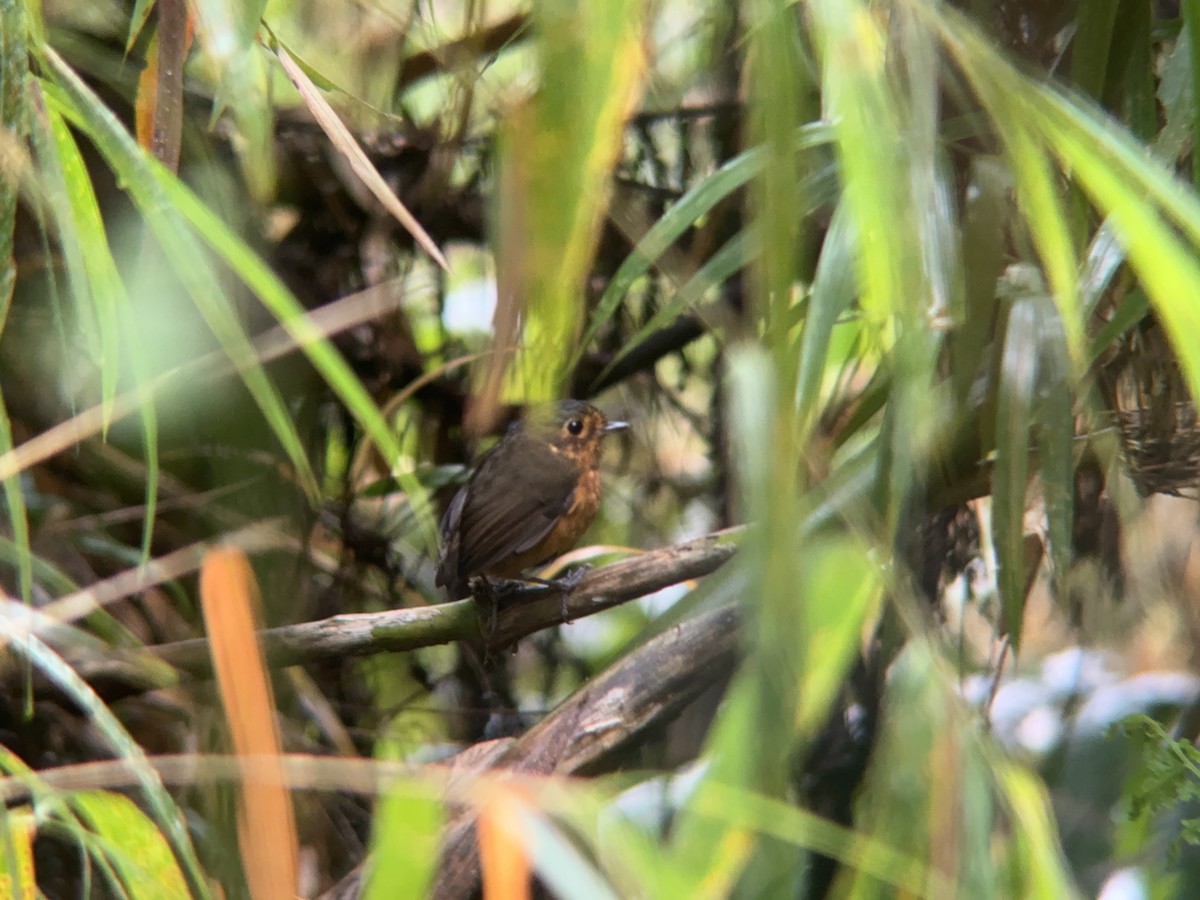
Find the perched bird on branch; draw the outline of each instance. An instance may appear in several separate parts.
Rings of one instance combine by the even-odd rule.
[[[574,547],[590,525],[599,508],[601,492],[599,468],[605,436],[628,427],[628,423],[608,420],[598,408],[577,399],[531,409],[479,462],[466,484],[456,493],[441,522],[442,552],[435,581],[455,599],[468,595],[472,576],[512,579]]]

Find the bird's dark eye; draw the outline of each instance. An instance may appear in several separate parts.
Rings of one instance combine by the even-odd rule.
[[[584,426],[582,420],[578,419],[572,419],[568,421],[566,428],[569,434],[573,436],[578,436],[582,433]]]

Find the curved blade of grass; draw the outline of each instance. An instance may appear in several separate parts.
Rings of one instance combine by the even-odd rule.
[[[27,86],[30,82],[24,3],[11,0],[0,5],[0,134],[19,142],[28,131]],[[15,261],[13,257],[13,241],[18,198],[18,179],[5,170],[4,177],[0,177],[0,328],[6,320],[16,278]]]
[[[998,585],[1002,601],[1005,626],[1015,652],[1019,647],[1025,593],[1024,514],[1030,459],[1029,444],[1037,386],[1040,318],[1037,313],[1036,298],[1026,296],[1015,299],[1009,313],[999,376],[996,429],[996,459],[993,473],[992,508],[993,535],[998,563]]]
[[[177,201],[165,187],[169,184],[183,188],[174,176],[142,151],[99,99],[52,50],[46,48],[46,58],[59,78],[58,84],[44,83],[42,88],[50,105],[87,133],[128,188],[166,258],[172,263],[173,271],[236,366],[245,383],[296,470],[298,478],[311,497],[317,497],[318,488],[301,441],[277,388],[258,364],[244,330],[202,248],[178,212]]]
[[[617,895],[587,857],[542,814],[526,805],[518,810],[517,817],[533,868],[552,892],[561,897],[579,898],[583,900],[616,900]]]
[[[1197,162],[1195,148],[1200,147],[1200,3],[1195,0],[1182,0],[1180,6],[1184,27],[1188,35],[1192,92],[1191,124],[1193,153],[1192,166],[1192,176],[1193,186],[1200,187],[1200,166]]]
[[[90,177],[73,136],[60,114],[48,109],[47,114],[70,208],[57,217],[58,230],[63,239],[77,248],[86,281],[85,293],[92,299],[94,320],[100,343],[101,400],[104,436],[110,423],[120,366],[118,343],[120,317],[129,309],[129,300],[106,238],[106,232]],[[143,562],[149,559],[157,505],[159,469],[157,415],[154,403],[145,403],[139,409],[147,474],[141,549]],[[135,352],[128,355],[139,384],[145,381],[143,357]]]
[[[40,821],[53,820],[64,828],[85,854],[90,854],[93,843],[90,832],[70,803],[71,793],[64,794],[44,782],[33,769],[5,748],[0,745],[0,771],[18,778],[26,787],[38,810]],[[91,896],[89,871],[86,864],[89,859],[94,860],[116,890],[120,890],[120,880],[103,854],[85,855],[81,884],[81,896]],[[30,891],[34,887],[31,868],[30,873]],[[0,813],[0,828],[4,828],[3,813]],[[34,894],[30,893],[29,900],[33,900]]]
[[[1075,433],[1070,380],[1070,363],[1061,321],[1054,306],[1043,299],[1040,310],[1040,338],[1038,371],[1039,398],[1034,415],[1048,534],[1056,584],[1061,589],[1073,556],[1072,535],[1074,512],[1074,473],[1073,450]]]
[[[891,346],[895,324],[892,318],[919,301],[907,295],[909,277],[902,267],[915,263],[906,229],[894,227],[897,221],[911,221],[903,216],[910,205],[904,198],[906,177],[895,149],[902,146],[900,123],[901,106],[889,88],[885,51],[886,43],[879,24],[860,1],[821,0],[808,6],[821,59],[823,102],[835,122],[837,148],[847,206],[861,238],[858,266],[860,289],[859,303],[868,326],[877,332],[885,346]]]
[[[886,355],[893,380],[888,398],[889,419],[896,423],[933,422],[936,413],[931,386],[941,333],[931,325],[934,278],[950,288],[953,251],[922,246],[947,228],[937,223],[943,214],[929,211],[930,197],[913,195],[936,182],[932,156],[937,142],[928,68],[918,64],[899,70],[903,58],[888,51],[894,36],[905,47],[921,47],[920,29],[899,4],[893,30],[867,1],[822,0],[807,5],[822,66],[822,104],[836,125],[837,149],[847,207],[859,239],[856,269],[865,339]],[[893,427],[886,432],[889,443],[879,458],[883,467],[878,498],[890,534],[901,527],[915,480],[923,474],[922,460],[935,433],[932,428]]]
[[[1024,769],[1004,760],[996,759],[993,764],[996,779],[1015,825],[1014,835],[1021,848],[1017,858],[1024,864],[1027,890],[1024,896],[1043,898],[1071,898],[1081,896],[1069,878],[1070,869],[1062,854],[1062,845],[1045,787],[1041,780]]]
[[[1012,183],[1008,169],[996,157],[978,156],[972,162],[963,226],[962,249],[965,277],[965,300],[960,323],[951,345],[956,395],[960,403],[965,403],[979,371],[985,348],[995,336],[997,305],[997,282],[1003,269],[1005,236],[1010,224]]]
[[[0,2],[0,138],[19,142],[29,130],[28,89],[30,79],[24,3],[19,2]],[[16,262],[13,255],[15,224],[18,200],[18,179],[7,171],[0,175],[0,331],[6,323],[16,281]],[[18,564],[19,589],[23,600],[31,603],[33,558],[30,548],[28,513],[19,474],[3,479],[3,490],[10,526],[19,551]],[[0,455],[13,448],[13,437],[6,404],[0,395]]]
[[[1034,122],[1098,207],[1108,215],[1109,221],[1128,253],[1130,263],[1167,329],[1193,396],[1200,396],[1200,347],[1194,337],[1200,330],[1200,307],[1194,300],[1200,293],[1200,269],[1194,248],[1200,245],[1200,201],[1192,192],[1179,189],[1179,183],[1156,161],[1145,156],[1127,134],[1105,126],[1093,112],[1044,87],[1031,96]],[[1171,227],[1158,215],[1159,210],[1177,223],[1191,243],[1186,248]],[[1147,202],[1147,193],[1157,207]]]
[[[92,348],[101,381],[100,401],[105,412],[105,435],[120,368],[117,325],[120,311],[127,303],[128,299],[106,238],[106,232],[91,181],[74,138],[61,115],[52,109],[47,111],[48,128],[56,163],[55,169],[62,179],[64,205],[55,204],[56,223],[64,250],[64,256],[78,261],[68,269],[72,282],[81,282],[76,289],[77,296],[90,302],[92,309],[79,311],[80,326],[96,345]]]
[[[1157,128],[1159,110],[1155,109],[1154,121],[1157,134],[1152,144],[1155,155],[1168,165],[1174,165],[1190,142],[1194,120],[1191,41],[1188,29],[1182,29],[1172,49],[1164,54],[1161,64],[1161,72],[1156,95],[1149,99],[1160,104],[1165,122],[1161,129]]]
[[[299,345],[387,460],[395,460],[400,452],[394,436],[359,379],[279,278],[190,189],[143,152],[97,98],[50,49],[46,55],[69,94],[60,93],[66,114],[88,132],[126,183],[180,269],[186,269],[197,281],[191,286],[205,302],[201,311],[209,310],[228,341],[226,349],[244,377],[292,461],[315,493],[315,482],[290,418],[277,400],[277,395],[258,367],[238,324],[225,305],[211,301],[205,290],[220,290],[208,269],[195,263],[204,257],[184,223],[188,223],[258,297]],[[401,475],[421,525],[422,542],[427,549],[436,547],[436,530],[428,496],[417,481]]]
[[[710,290],[728,279],[751,262],[761,251],[762,230],[756,222],[740,232],[728,241],[624,344],[596,380],[600,380],[635,347],[652,333],[668,325],[701,301]],[[802,180],[796,205],[798,217],[804,217],[836,199],[838,187],[837,166],[831,163]]]
[[[445,817],[444,804],[436,798],[409,791],[398,785],[386,791],[376,804],[372,822],[371,850],[368,855],[370,863],[364,889],[363,900],[420,900],[426,896],[437,865],[439,836]]]
[[[1090,243],[1081,274],[1080,287],[1082,300],[1081,307],[1086,317],[1093,315],[1102,300],[1115,275],[1125,261],[1126,255],[1124,249],[1110,225],[1106,222],[1097,232]]]
[[[1122,127],[1113,127],[1106,117],[1087,102],[1021,76],[963,19],[942,8],[938,21],[952,45],[963,51],[959,64],[992,90],[1020,100],[1019,116],[1073,173],[1116,230],[1153,302],[1162,313],[1195,392],[1200,374],[1200,349],[1193,348],[1198,316],[1191,299],[1197,292],[1197,267],[1169,228],[1160,220],[1149,200],[1181,229],[1193,246],[1200,246],[1200,201],[1193,192],[1183,190],[1171,171],[1153,158]]]
[[[132,765],[139,787],[145,796],[149,808],[167,836],[195,894],[202,897],[210,896],[206,881],[188,835],[182,814],[172,799],[138,743],[134,740],[104,703],[61,657],[23,627],[22,620],[14,619],[14,611],[23,609],[9,603],[0,615],[0,625],[9,647],[30,660],[33,665],[64,692],[83,712],[116,754]]]
[[[749,791],[735,789],[707,781],[698,792],[694,806],[696,812],[728,823],[731,827],[744,828],[771,835],[797,847],[830,856],[850,868],[872,876],[899,889],[903,893],[921,897],[932,883],[939,885],[942,891],[933,893],[948,895],[953,891],[941,875],[917,859],[875,836],[850,830],[826,818],[778,799]]]
[[[591,344],[603,326],[615,313],[633,284],[647,273],[657,259],[702,216],[760,172],[765,158],[762,148],[751,148],[729,161],[689,190],[658,220],[633,249],[613,275],[596,305],[580,345],[580,353]],[[801,126],[796,133],[794,149],[799,152],[828,143],[832,139],[833,129],[822,121]]]
[[[136,0],[134,7],[130,15],[128,32],[124,49],[124,54],[128,56],[146,24],[153,9],[155,0]]]
[[[940,29],[941,38],[984,106],[993,123],[1015,177],[1018,202],[1043,265],[1056,302],[1061,312],[1072,360],[1082,362],[1084,343],[1084,325],[1078,302],[1077,267],[1069,220],[1061,198],[1062,188],[1056,179],[1046,146],[1029,120],[1026,97],[1034,85],[997,57],[979,34],[951,11],[915,3],[913,9],[926,16]]]
[[[1112,343],[1144,318],[1152,306],[1143,289],[1134,288],[1126,297],[1107,322],[1096,334],[1092,342],[1088,359],[1089,366],[1093,364],[1108,351]]]
[[[1074,83],[1081,89],[1096,98],[1102,98],[1113,42],[1113,36],[1119,0],[1092,0],[1079,8],[1071,56],[1071,76]]]
[[[796,388],[796,408],[799,422],[806,428],[820,415],[820,395],[826,372],[830,337],[837,321],[854,299],[858,284],[854,277],[854,263],[857,247],[849,212],[844,203],[839,203],[823,242],[811,292],[799,349],[799,365]]]
[[[13,900],[36,900],[40,895],[36,883],[33,844],[37,829],[37,819],[32,806],[21,806],[14,808],[0,807],[0,886],[4,891],[4,896]]]
[[[342,84],[312,64],[301,55],[293,45],[281,39],[264,19],[260,25],[267,35],[266,45],[270,47],[280,47],[288,53],[292,60],[321,91],[340,94],[356,105],[368,111],[380,120],[393,122],[406,127],[410,122],[402,116],[388,112],[349,90]]]

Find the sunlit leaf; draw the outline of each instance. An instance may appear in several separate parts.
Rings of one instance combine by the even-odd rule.
[[[377,803],[373,818],[370,860],[364,895],[365,900],[418,899],[427,896],[430,883],[436,870],[438,845],[444,814],[443,803],[432,797],[416,795],[399,787],[385,793]]]
[[[497,316],[509,310],[508,324],[496,334],[500,349],[519,336],[513,329],[520,318],[524,345],[514,364],[524,392],[531,400],[556,398],[567,377],[565,366],[577,342],[582,322],[582,291],[604,213],[610,174],[621,147],[622,126],[639,91],[644,64],[642,42],[643,4],[631,0],[579,5],[556,0],[534,3],[533,17],[538,29],[541,83],[535,95],[507,115],[501,134],[501,217],[500,229],[519,228],[521,234],[505,234],[498,249],[501,288]],[[498,376],[510,363],[498,353],[485,384],[484,395],[494,400],[502,386]]]
[[[34,811],[27,806],[0,810],[0,895],[15,900],[34,900],[38,895],[35,877],[33,850],[33,842],[36,832],[36,822]]]
[[[70,802],[81,818],[100,839],[95,846],[103,851],[121,880],[121,885],[130,897],[136,900],[167,900],[188,898],[192,896],[167,839],[155,824],[128,797],[111,791],[89,791],[72,795]]]

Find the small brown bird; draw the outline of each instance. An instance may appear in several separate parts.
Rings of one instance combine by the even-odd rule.
[[[512,578],[571,549],[589,527],[601,502],[599,466],[604,436],[629,427],[626,422],[608,421],[599,409],[583,401],[570,400],[531,410],[524,419],[514,423],[500,442],[484,455],[466,484],[456,494],[443,517],[441,528],[443,548],[435,581],[455,599],[468,595],[471,576]]]

